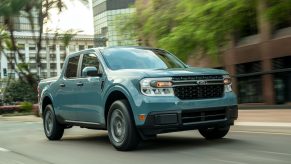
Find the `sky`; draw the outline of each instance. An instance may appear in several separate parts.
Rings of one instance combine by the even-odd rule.
[[[89,34],[93,35],[94,34],[93,23],[92,4],[92,0],[89,0],[90,2],[88,6],[84,5],[83,3],[78,0],[64,0],[65,3],[67,7],[68,8],[59,14],[57,10],[51,10],[51,18],[50,20],[45,27],[45,29],[47,28],[53,31],[57,30],[55,29],[60,29],[61,31],[65,31],[71,29],[73,29],[77,31],[81,30],[83,32],[79,32],[79,34]]]

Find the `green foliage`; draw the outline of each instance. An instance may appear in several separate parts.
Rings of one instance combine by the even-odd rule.
[[[27,83],[24,82],[20,80],[16,81],[14,81],[10,82],[5,91],[4,96],[4,102],[10,104],[12,104],[18,102],[28,101],[29,102],[33,102],[33,103],[37,101],[37,96],[34,91],[32,87]]]
[[[269,6],[273,6],[267,10],[267,16],[270,20],[274,26],[275,28],[279,28],[282,24],[286,24],[290,25],[291,23],[291,1],[289,0],[268,0],[268,2]]]
[[[0,26],[0,51],[3,51],[5,49],[11,50],[12,49],[11,46],[11,41],[8,34],[6,30],[6,27],[1,25]]]
[[[136,19],[133,17],[136,15],[132,14],[120,14],[122,15],[117,15],[114,19],[114,27],[116,27],[116,29],[118,36],[120,40],[135,40],[139,39],[137,37],[136,30],[128,30],[130,29],[134,29],[135,24],[134,23],[132,20]],[[119,45],[120,46],[124,46],[128,45],[128,44],[124,42],[120,42]]]
[[[62,37],[62,39],[61,40],[64,46],[67,47],[69,46],[69,44],[73,38],[74,37],[76,36],[78,32],[81,32],[79,31],[75,31],[71,29],[66,31],[61,35]]]
[[[168,35],[159,39],[160,45],[175,52],[179,54],[186,54],[181,57],[185,60],[188,58],[184,57],[189,54],[194,50],[213,56],[217,55],[224,46],[229,40],[232,35],[240,32],[241,28],[245,25],[242,24],[249,19],[255,19],[247,16],[248,10],[254,10],[254,6],[253,3],[246,3],[245,4],[246,0],[239,1],[235,0],[204,1],[183,0],[178,4],[176,9],[177,13],[179,13],[176,19],[177,25],[171,31]]]
[[[33,107],[33,104],[29,102],[24,101],[26,102],[21,102],[20,105],[20,112],[31,112]]]
[[[227,46],[230,40],[237,40],[242,37],[258,33],[257,12],[257,6],[259,1],[267,4],[268,8],[266,13],[273,25],[288,21],[291,23],[291,1],[285,0],[207,0],[209,1],[201,0],[150,0],[146,2],[142,0],[137,0],[135,5],[136,11],[127,21],[125,26],[120,31],[122,32],[133,31],[137,38],[143,41],[142,44],[147,46],[151,46],[164,48],[173,52],[185,61],[188,57],[188,55],[202,54],[206,54],[216,58]]]

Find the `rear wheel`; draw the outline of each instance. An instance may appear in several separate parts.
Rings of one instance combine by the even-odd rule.
[[[44,116],[43,121],[44,129],[46,137],[50,140],[60,140],[62,138],[64,131],[64,129],[65,127],[59,123],[58,122],[56,119],[53,109],[52,105],[50,104],[48,104],[45,108]]]
[[[117,100],[110,106],[107,122],[107,126],[109,138],[112,145],[118,150],[124,151],[133,149],[137,147],[140,140],[138,133],[137,133],[133,118],[131,117],[130,110],[131,110],[127,101],[125,100]]]
[[[218,139],[222,138],[229,132],[230,126],[225,126],[227,127],[221,127],[205,128],[199,129],[199,133],[205,138],[210,140],[213,139]]]

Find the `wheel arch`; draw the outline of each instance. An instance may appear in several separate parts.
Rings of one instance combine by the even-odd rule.
[[[42,118],[43,116],[45,107],[49,104],[51,104],[53,107],[53,100],[50,95],[44,95],[44,96],[41,102],[40,107],[40,111]]]
[[[107,125],[107,118],[111,104],[117,100],[121,100],[123,99],[127,100],[128,103],[130,108],[129,111],[131,115],[133,120],[136,120],[134,119],[133,110],[133,106],[132,102],[133,100],[129,97],[131,97],[129,93],[120,87],[118,87],[116,88],[111,90],[105,100],[106,100],[104,106],[104,113],[105,125]]]

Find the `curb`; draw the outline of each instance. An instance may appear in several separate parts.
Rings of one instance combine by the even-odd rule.
[[[233,125],[238,126],[250,126],[265,127],[290,127],[291,129],[291,123],[277,122],[235,122],[235,124]]]
[[[245,105],[239,104],[238,107],[239,110],[274,110],[278,109],[291,110],[291,105]]]

